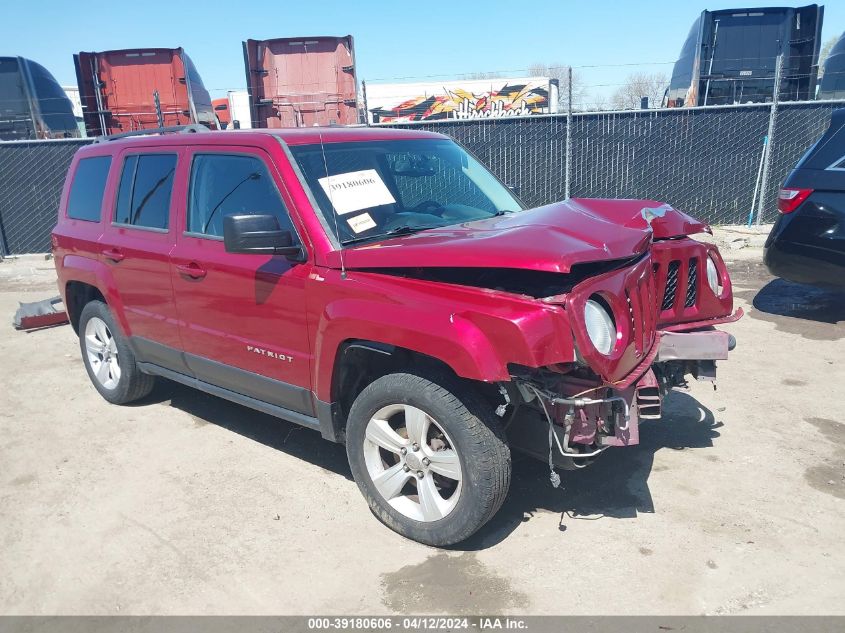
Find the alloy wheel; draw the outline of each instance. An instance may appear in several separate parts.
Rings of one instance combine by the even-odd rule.
[[[97,381],[106,389],[115,389],[119,382],[121,373],[116,342],[107,324],[101,318],[93,317],[87,321],[85,329],[85,347],[88,363]]]
[[[459,456],[453,442],[437,421],[420,409],[406,404],[394,404],[383,407],[374,414],[367,424],[364,441],[364,457],[368,473],[377,491],[392,507],[405,516],[417,521],[430,522],[442,519],[453,511],[460,497],[463,475]]]

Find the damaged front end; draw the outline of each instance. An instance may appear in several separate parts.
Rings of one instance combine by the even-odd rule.
[[[389,245],[357,247],[347,253],[346,267],[366,274],[382,293],[392,296],[392,283],[401,278],[405,292],[413,288],[420,305],[430,306],[434,295],[448,312],[448,333],[456,339],[455,345],[479,362],[452,366],[456,375],[498,388],[481,388],[500,415],[512,448],[549,462],[551,468],[583,468],[610,446],[629,446],[639,443],[639,421],[660,419],[664,396],[673,388],[686,386],[688,377],[715,381],[715,361],[726,359],[735,341],[713,326],[739,319],[741,311],[734,312],[730,277],[716,246],[692,239],[689,235],[710,231],[705,224],[656,201],[573,199],[553,205],[478,222],[421,232],[389,241]],[[408,336],[395,344],[414,344],[417,337]],[[426,339],[432,349],[437,336]]]
[[[671,235],[654,241],[647,255],[634,264],[581,281],[564,294],[544,298],[543,302],[563,306],[568,314],[576,350],[576,362],[538,368],[511,366],[511,383],[502,383],[510,409],[505,423],[512,447],[549,462],[553,485],[560,483],[554,468],[573,469],[586,466],[608,447],[636,445],[639,441],[639,421],[661,419],[663,399],[671,389],[686,387],[688,378],[716,382],[716,361],[726,359],[736,343],[731,335],[713,326],[739,319],[743,311],[733,309],[731,286],[727,270],[715,246],[694,240],[684,235]],[[602,305],[612,320],[613,345],[603,348],[606,337],[593,335],[585,318],[586,305],[591,302]]]
[[[586,467],[607,448],[638,445],[640,420],[661,420],[664,397],[674,388],[686,388],[688,378],[712,381],[715,389],[716,361],[726,359],[736,343],[730,334],[708,327],[686,331],[657,331],[653,346],[636,369],[619,381],[609,382],[602,379],[587,365],[582,362],[543,368],[512,367],[511,382],[500,384],[507,407],[501,409],[512,448],[548,462],[552,472],[551,480],[555,486],[560,482],[554,468],[569,470]]]

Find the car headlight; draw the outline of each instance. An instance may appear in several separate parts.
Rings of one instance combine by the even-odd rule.
[[[586,303],[584,310],[584,315],[586,327],[589,337],[594,347],[602,354],[607,355],[611,352],[614,346],[616,338],[616,328],[613,320],[611,316],[598,300],[589,299]]]
[[[706,262],[706,270],[708,285],[713,293],[718,296],[721,290],[721,282],[717,267],[711,256],[708,256]]]

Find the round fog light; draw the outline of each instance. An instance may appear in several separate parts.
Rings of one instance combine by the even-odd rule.
[[[611,316],[598,300],[590,299],[585,303],[584,315],[586,328],[590,339],[593,345],[601,354],[606,355],[610,354],[614,346],[616,338],[616,328]]]

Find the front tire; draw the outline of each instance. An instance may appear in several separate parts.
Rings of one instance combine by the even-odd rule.
[[[511,472],[510,452],[491,407],[461,383],[446,376],[429,378],[408,373],[396,373],[379,378],[365,388],[351,406],[347,427],[347,453],[354,478],[373,512],[386,526],[408,538],[428,545],[441,546],[455,544],[471,536],[498,511],[507,494]]]
[[[137,366],[135,357],[125,338],[119,330],[107,305],[99,300],[87,303],[81,313],[79,323],[79,334],[82,357],[91,382],[104,399],[114,404],[123,404],[131,402],[149,394],[155,383],[155,378],[141,372]]]

